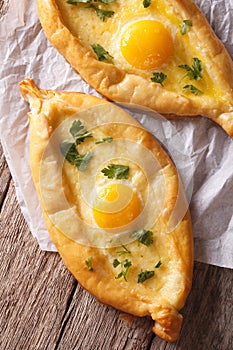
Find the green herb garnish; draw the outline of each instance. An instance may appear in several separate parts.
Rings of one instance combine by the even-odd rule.
[[[162,72],[153,72],[153,77],[151,77],[151,81],[154,82],[161,84],[161,86],[163,86],[163,82],[167,79],[167,75]]]
[[[88,8],[93,8],[95,11],[98,17],[103,21],[105,21],[106,18],[110,18],[114,13],[114,11],[106,10],[101,9],[97,7],[91,3],[89,7],[88,5]]]
[[[114,0],[67,0],[65,1],[69,4],[76,5],[79,3],[95,3],[97,2],[107,4],[114,2],[116,1]]]
[[[143,6],[144,8],[148,8],[151,4],[151,0],[143,0]]]
[[[129,173],[129,166],[122,165],[118,164],[109,164],[107,167],[101,170],[102,173],[109,178],[124,179],[128,179]]]
[[[68,162],[75,166],[80,170],[86,170],[87,166],[93,155],[92,151],[82,155],[77,151],[77,149],[75,143],[70,143],[66,141],[63,141],[60,145],[60,150],[62,154]]]
[[[62,154],[68,162],[75,166],[80,170],[85,170],[89,162],[92,157],[92,152],[88,152],[85,154],[80,154],[78,151],[77,147],[80,143],[85,141],[86,138],[92,137],[92,134],[84,129],[80,120],[75,120],[72,124],[72,125],[69,131],[74,139],[75,142],[71,142],[66,140],[61,143],[60,146],[60,150]],[[82,131],[81,133],[79,132]]]
[[[113,267],[115,268],[119,266],[120,265],[122,270],[121,271],[115,278],[118,279],[122,277],[127,281],[126,277],[128,270],[132,265],[131,261],[130,261],[127,259],[126,259],[121,262],[117,259],[114,259],[113,263]]]
[[[114,259],[113,264],[114,269],[115,268],[121,264],[119,260],[118,259]]]
[[[161,260],[159,260],[157,264],[156,263],[155,268],[159,268],[162,264]]]
[[[190,20],[183,20],[183,21],[180,25],[180,31],[182,35],[186,34],[190,29],[191,26],[192,28],[192,21]]]
[[[185,85],[183,88],[183,92],[189,91],[193,94],[197,96],[203,93],[203,92],[193,85],[191,84],[187,84],[189,85]]]
[[[109,52],[104,49],[100,44],[95,44],[91,45],[91,46],[93,50],[97,56],[99,61],[107,61],[112,63],[113,59],[113,58],[109,53]]]
[[[145,271],[141,271],[138,275],[138,281],[137,281],[138,283],[142,283],[148,279],[152,278],[154,275],[154,271],[150,271],[146,270]]]
[[[92,257],[91,256],[89,257],[88,258],[85,262],[86,265],[89,271],[93,271],[92,262]]]
[[[80,120],[75,120],[72,125],[70,129],[70,132],[73,137],[75,140],[76,145],[78,145],[83,142],[84,142],[86,138],[92,137],[92,133],[86,131]],[[83,131],[80,133],[81,129]]]
[[[131,254],[131,253],[122,243],[122,246],[123,250],[117,252],[120,256],[126,254]]]
[[[186,64],[179,65],[178,67],[187,71],[187,72],[181,80],[182,80],[187,76],[188,76],[190,80],[199,80],[202,78],[203,68],[202,61],[195,57],[192,60],[193,63],[191,67]]]
[[[108,18],[112,16],[114,13],[114,11],[105,10],[98,7],[93,4],[95,3],[99,3],[108,4],[113,2],[116,0],[67,0],[66,2],[69,4],[73,5],[77,5],[79,3],[83,3],[90,4],[87,8],[93,8],[95,11],[98,17],[103,21],[108,17]]]
[[[95,144],[107,143],[111,143],[113,140],[113,138],[111,137],[106,137],[101,140],[96,141]]]
[[[147,246],[151,246],[153,243],[153,232],[148,230],[142,229],[141,230],[135,231],[132,235],[132,237],[141,243]]]

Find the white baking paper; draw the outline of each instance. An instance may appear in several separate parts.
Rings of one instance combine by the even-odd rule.
[[[0,21],[0,79],[1,141],[8,164],[13,177],[20,206],[32,233],[37,239],[41,249],[52,251],[56,250],[48,235],[44,222],[31,176],[29,164],[29,135],[27,113],[29,109],[19,92],[19,82],[27,77],[31,78],[42,88],[72,91],[80,91],[98,96],[98,94],[84,82],[72,70],[61,55],[49,44],[41,28],[37,15],[35,1],[22,1],[11,0],[7,14]],[[158,115],[151,117],[142,112],[132,114],[159,139],[169,151],[181,175],[191,210],[195,247],[195,260],[224,267],[233,268],[233,140],[219,127],[215,125],[210,121],[201,117],[194,119],[174,121],[166,121]],[[197,3],[202,9],[215,31],[233,57],[233,5],[232,0],[219,1],[213,0],[204,1],[196,0]]]

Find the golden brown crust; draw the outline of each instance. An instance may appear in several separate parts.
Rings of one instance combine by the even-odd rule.
[[[134,121],[132,117],[114,105],[95,97],[77,93],[70,93],[41,90],[29,78],[20,83],[20,89],[24,99],[30,103],[31,112],[29,113],[30,127],[30,161],[33,179],[38,193],[46,224],[52,240],[56,246],[65,264],[83,287],[96,296],[98,300],[128,313],[139,316],[150,315],[155,321],[153,331],[167,341],[173,341],[178,338],[182,322],[182,317],[178,311],[184,305],[192,283],[193,255],[193,246],[190,216],[188,210],[173,231],[167,234],[167,220],[174,209],[181,189],[176,169],[168,156],[157,142],[146,130],[136,127],[138,123]],[[138,142],[152,152],[159,161],[166,183],[166,195],[164,209],[161,216],[156,224],[157,229],[156,246],[150,248],[140,245],[136,241],[127,245],[131,252],[130,257],[135,267],[142,251],[146,262],[152,260],[153,264],[158,252],[162,255],[163,267],[156,269],[156,280],[141,284],[136,282],[137,271],[129,273],[128,282],[116,279],[112,266],[112,257],[118,257],[119,247],[105,250],[79,244],[62,233],[54,224],[49,217],[41,194],[40,173],[40,168],[46,147],[55,129],[69,114],[71,110],[77,112],[84,111],[91,106],[106,105],[129,125],[119,127],[116,132],[124,138]],[[91,256],[94,271],[88,271],[85,261]],[[52,176],[47,175],[50,182]],[[182,196],[180,202],[184,201]],[[53,177],[52,182],[56,181]]]
[[[173,8],[179,18],[192,20],[193,24],[192,30],[189,34],[190,40],[195,47],[197,52],[201,52],[204,58],[207,69],[211,74],[212,83],[219,88],[224,96],[225,102],[217,101],[216,97],[207,97],[203,94],[197,98],[195,96],[187,95],[169,90],[159,84],[154,83],[136,74],[129,73],[111,64],[98,61],[91,49],[83,45],[77,36],[73,35],[66,25],[63,19],[62,14],[55,0],[37,0],[38,13],[41,23],[48,38],[54,46],[67,60],[71,65],[75,71],[79,72],[83,79],[86,81],[104,96],[111,100],[143,106],[155,110],[160,113],[165,115],[190,116],[202,115],[211,119],[223,127],[231,137],[233,134],[233,107],[232,103],[233,97],[232,87],[233,77],[233,65],[231,59],[223,45],[216,36],[202,13],[192,0],[165,1],[167,5]]]

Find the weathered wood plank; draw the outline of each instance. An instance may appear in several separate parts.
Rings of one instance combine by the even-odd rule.
[[[180,338],[177,342],[170,344],[154,336],[151,332],[152,321],[147,318],[138,318],[130,317],[112,308],[98,303],[95,298],[81,288],[64,266],[58,254],[41,252],[37,244],[33,238],[24,220],[17,203],[14,189],[10,174],[0,146],[0,204],[2,211],[0,245],[0,257],[1,261],[0,276],[0,335],[0,349],[9,350],[15,349],[68,350],[103,350],[172,350],[176,349],[187,350],[228,350],[233,349],[233,338],[232,334],[233,324],[233,274],[232,270],[218,268],[199,263],[195,263],[193,289],[183,310],[184,322]],[[10,0],[0,0],[0,17],[6,13]]]
[[[124,349],[131,350],[146,350],[149,346],[152,338],[151,325],[151,320],[148,318],[138,318],[123,314],[115,309],[98,303],[90,294],[78,287],[75,294],[64,322],[66,326],[59,343],[56,349],[60,349],[75,350],[73,349],[87,350],[105,349],[118,350]]]
[[[150,350],[172,350],[176,349],[193,350],[191,349],[200,350],[206,349],[211,350],[228,350],[233,349],[233,292],[233,271],[229,269],[220,268],[200,263],[195,263],[193,286],[192,290],[185,306],[182,311],[184,319],[181,335],[178,341],[172,344],[165,344],[155,337]]]
[[[95,298],[81,288],[64,266],[58,254],[41,252],[35,241],[32,237],[19,209],[16,199],[12,180],[2,208],[2,225],[0,247],[1,268],[0,273],[1,286],[0,291],[0,307],[1,311],[0,320],[0,349],[50,349],[115,349],[140,350],[147,349],[153,336],[151,330],[151,320],[147,318],[136,318],[127,316],[112,308],[98,303]]]
[[[9,0],[0,0],[0,18],[7,12],[9,5]]]
[[[0,257],[1,261],[0,278],[1,283],[0,292],[0,308],[1,312],[0,317],[0,348],[5,350],[9,349],[52,349],[55,347],[62,321],[68,305],[70,301],[69,298],[76,283],[74,279],[65,268],[58,254],[41,252],[33,238],[24,220],[17,203],[12,181],[2,209],[2,222],[0,246]]]
[[[11,177],[11,175],[7,165],[7,163],[3,154],[2,147],[1,142],[0,145],[0,211],[10,183]]]
[[[138,318],[130,317],[110,307],[97,303],[95,298],[81,288],[64,266],[58,254],[41,252],[37,244],[33,238],[23,218],[17,203],[12,180],[2,208],[2,224],[0,244],[0,255],[1,261],[0,278],[1,282],[0,293],[0,307],[1,311],[0,320],[0,349],[46,349],[51,350],[68,349],[89,350],[95,349],[118,350],[169,350],[180,349],[189,350],[216,349],[227,350],[233,348],[232,330],[233,326],[233,270],[214,267],[199,263],[195,263],[194,279],[192,291],[182,312],[184,316],[184,323],[180,339],[172,345],[152,335],[151,329],[152,321],[148,318]]]

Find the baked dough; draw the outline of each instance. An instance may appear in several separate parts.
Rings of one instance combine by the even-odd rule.
[[[193,242],[190,216],[176,169],[170,158],[151,134],[147,131],[127,113],[113,104],[95,97],[76,92],[59,92],[39,89],[32,80],[26,79],[20,83],[21,93],[25,100],[29,102],[31,110],[28,114],[30,125],[30,163],[33,178],[49,233],[61,256],[66,266],[84,288],[94,295],[99,301],[136,316],[151,316],[154,321],[153,331],[167,341],[173,341],[178,338],[182,322],[182,315],[177,311],[183,307],[191,287],[193,264]],[[157,207],[161,204],[159,196],[163,197],[162,206],[157,219],[150,228],[153,233],[153,242],[147,246],[134,239],[124,245],[99,247],[81,242],[76,238],[69,235],[67,228],[72,229],[73,222],[70,212],[71,206],[77,216],[82,216],[81,224],[73,229],[78,233],[82,231],[88,209],[83,198],[80,193],[81,181],[83,172],[86,179],[89,175],[89,168],[82,172],[67,161],[62,160],[62,186],[59,182],[59,171],[58,166],[61,155],[56,145],[52,140],[60,135],[57,130],[63,130],[61,125],[72,118],[77,116],[83,120],[85,125],[90,121],[96,122],[97,126],[93,130],[93,138],[82,143],[89,146],[94,143],[96,135],[100,127],[102,136],[112,136],[113,141],[109,149],[116,146],[119,138],[125,142],[130,142],[133,151],[133,143],[149,155],[153,156],[159,165],[158,178],[158,184],[165,183],[165,193],[161,195],[161,186],[157,185],[155,195],[159,199],[153,204],[153,199],[149,203],[152,208],[152,213],[156,213]],[[127,278],[117,278],[120,268],[113,266],[114,258],[121,262],[126,259],[132,263],[127,273]],[[140,284],[137,279],[140,272],[154,270],[154,276]],[[62,206],[61,201],[57,200],[57,193],[60,189],[65,195],[70,207],[66,211]],[[180,219],[169,229],[168,224],[175,210]],[[133,182],[133,178],[140,179],[140,174],[135,172],[129,180]],[[46,155],[48,144],[52,144],[51,153]],[[92,269],[88,270],[87,259],[91,259]],[[148,186],[151,179],[155,174],[147,174]],[[97,233],[101,233],[101,229],[97,227]],[[183,214],[178,211],[184,209]],[[59,220],[63,220],[59,227]],[[114,124],[117,117],[118,123]],[[118,158],[123,158],[121,153]],[[51,165],[56,167],[51,170]],[[88,191],[92,192],[89,185]],[[60,214],[60,219],[56,221]]]
[[[101,8],[115,11],[114,15],[104,21],[99,18],[92,9],[87,9],[87,4],[70,5],[66,0],[37,0],[38,13],[43,28],[47,37],[55,48],[63,55],[73,68],[86,81],[99,92],[108,99],[122,103],[139,105],[155,110],[169,118],[203,115],[209,118],[223,127],[232,138],[233,134],[233,67],[232,60],[221,42],[216,36],[202,13],[192,0],[165,0],[157,2],[152,2],[148,8],[142,8],[142,0],[133,0],[127,1],[119,0],[108,5],[100,5]],[[132,69],[128,66],[124,66],[121,61],[115,59],[113,63],[98,60],[91,47],[94,44],[99,44],[115,58],[120,50],[118,44],[122,28],[133,19],[150,18],[162,20],[170,30],[174,41],[174,52],[167,62],[157,69],[167,74],[167,79],[163,85],[150,81],[152,71],[138,70]],[[198,57],[204,65],[203,77],[199,81],[186,79],[183,80],[184,70],[177,68],[179,64],[186,64],[191,66],[193,57]],[[192,21],[192,28],[184,35],[180,35],[179,26],[184,20]],[[181,88],[185,85],[196,85],[203,93],[197,96],[189,91],[184,92]]]

